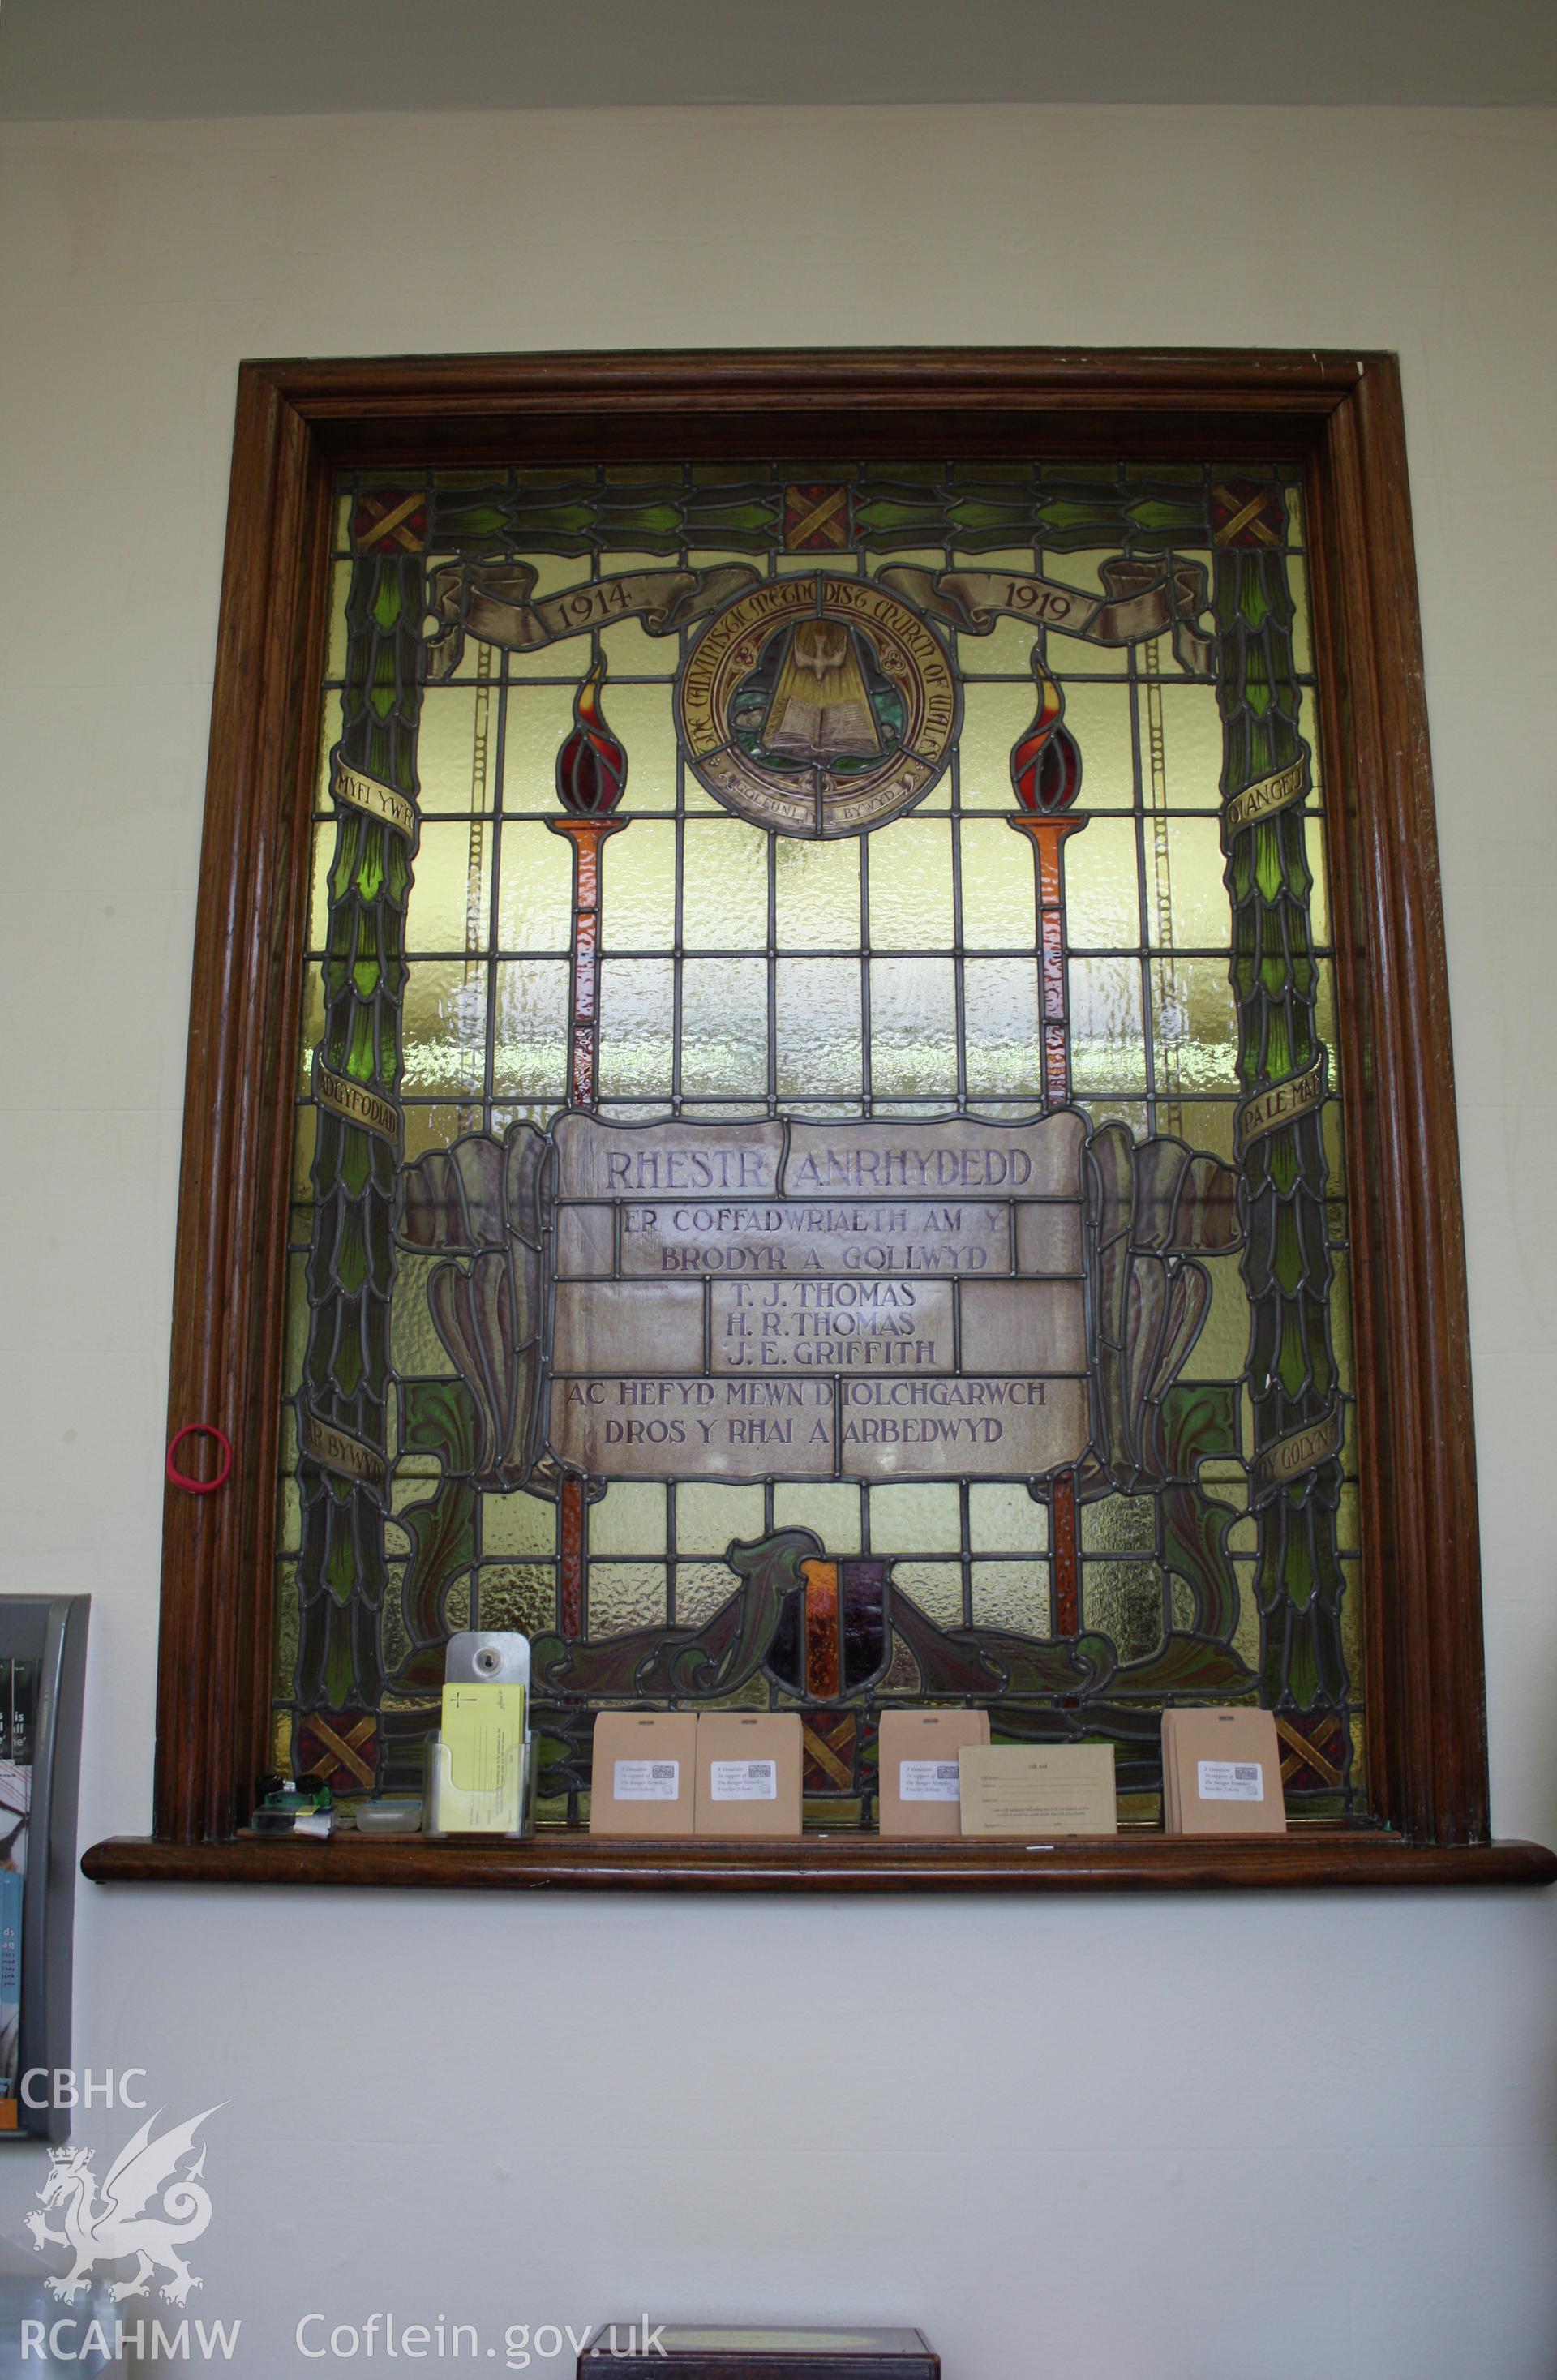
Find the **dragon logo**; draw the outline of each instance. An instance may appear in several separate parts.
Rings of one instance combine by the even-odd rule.
[[[114,2302],[149,2293],[154,2277],[164,2270],[170,2277],[161,2289],[162,2298],[178,2306],[200,2283],[179,2252],[206,2230],[212,2216],[211,2199],[201,2182],[205,2155],[203,2143],[194,2163],[181,2173],[180,2163],[194,2151],[196,2133],[215,2107],[152,2137],[161,2110],[150,2117],[119,2153],[99,2189],[91,2150],[69,2148],[52,2151],[50,2169],[39,2194],[39,2209],[61,2208],[62,2228],[51,2228],[42,2211],[34,2210],[24,2218],[36,2247],[63,2246],[72,2251],[75,2262],[67,2275],[48,2277],[47,2286],[55,2297],[71,2303],[98,2266],[135,2258],[137,2268],[128,2280],[111,2286],[107,2294]]]

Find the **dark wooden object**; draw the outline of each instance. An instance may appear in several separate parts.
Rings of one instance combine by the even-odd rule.
[[[577,2361],[577,2380],[595,2380],[607,2372],[623,2380],[940,2380],[940,2360],[918,2329],[804,2330],[663,2325],[663,2339],[639,2338],[637,2325],[602,2325],[586,2343]]]
[[[100,1844],[83,1864],[98,1879],[1002,1888],[1551,1880],[1557,1859],[1531,1846],[1489,1846],[1470,1371],[1447,992],[1398,370],[1388,354],[931,352],[666,354],[249,363],[240,372],[193,981],[169,1400],[169,1431],[192,1419],[220,1422],[239,1450],[232,1487],[210,1498],[169,1492],[165,1511],[154,1842]],[[817,1837],[786,1847],[620,1845],[578,1839],[514,1845],[234,1843],[253,1779],[265,1766],[286,1210],[332,480],[337,468],[448,468],[527,459],[823,457],[856,455],[1300,459],[1306,468],[1329,808],[1355,1266],[1370,1776],[1382,1836],[1315,1828],[1258,1850],[1138,1837],[1043,1853]]]
[[[577,2380],[592,2380],[603,2371],[616,2373],[620,2380],[941,2380],[941,2359],[921,2330],[755,2330],[731,2325],[655,2325],[640,2339],[636,2323],[602,2323],[578,2351]]]
[[[557,1830],[517,1840],[341,1838],[327,1843],[255,1836],[225,1843],[180,1845],[142,1839],[110,1839],[86,1852],[82,1871],[95,1882],[387,1887],[404,1885],[458,1889],[566,1888],[811,1892],[931,1890],[963,1892],[1351,1888],[1539,1885],[1557,1880],[1557,1855],[1541,1846],[1518,1842],[1457,1846],[1409,1845],[1392,1834],[1313,1827],[1279,1838],[1171,1838],[1145,1828],[1107,1839],[1070,1839],[1037,1848],[1016,1842],[884,1839],[871,1834],[808,1835],[799,1840],[613,1840]]]

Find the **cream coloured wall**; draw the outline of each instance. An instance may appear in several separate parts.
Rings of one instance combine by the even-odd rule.
[[[0,165],[0,478],[9,564],[0,580],[0,1102],[8,1162],[0,1258],[0,1587],[91,1590],[95,1601],[82,1838],[144,1828],[149,1809],[164,1367],[196,858],[236,362],[249,355],[729,344],[1265,344],[1398,347],[1405,379],[1459,1068],[1484,1519],[1491,1761],[1497,1828],[1557,1840],[1557,1559],[1547,1517],[1557,1310],[1545,1182],[1557,1157],[1547,926],[1556,885],[1548,586],[1557,516],[1551,443],[1553,117],[1534,113],[950,108],[586,113],[8,128]],[[1545,2380],[1555,2365],[1552,1896],[863,1905],[103,1891],[79,1893],[78,2062],[147,2066],[154,2096],[178,2117],[212,2104],[201,2313],[241,2317],[240,2372],[324,2371],[294,2347],[298,2317],[478,2322],[501,2370],[503,2327],[621,2315],[920,2321],[957,2380],[1040,2372],[1168,2379]],[[17,2234],[43,2158],[21,2147],[0,2162],[0,2232]],[[126,2123],[96,2110],[78,2137],[116,2148]]]

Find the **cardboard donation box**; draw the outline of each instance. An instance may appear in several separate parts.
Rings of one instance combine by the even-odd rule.
[[[982,1746],[990,1742],[989,1715],[980,1709],[887,1710],[882,1714],[879,1730],[879,1820],[882,1836],[955,1838],[960,1832],[960,1750],[963,1745]]]
[[[593,1739],[590,1830],[592,1835],[626,1837],[675,1837],[693,1833],[698,1719],[696,1714],[608,1711],[597,1717]]]
[[[802,1829],[802,1729],[799,1714],[731,1711],[702,1713],[698,1719],[697,1778],[694,1829],[697,1834],[727,1837],[798,1837]]]
[[[1114,1835],[1118,1828],[1113,1747],[1106,1743],[1041,1747],[1011,1746],[965,1747],[959,1755],[961,1773],[960,1825],[964,1836],[1022,1835],[1040,1841],[1069,1835]]]
[[[1162,1728],[1164,1828],[1170,1834],[1284,1833],[1286,1828],[1279,1740],[1271,1713],[1247,1707],[1219,1709],[1181,1707],[1164,1712]]]

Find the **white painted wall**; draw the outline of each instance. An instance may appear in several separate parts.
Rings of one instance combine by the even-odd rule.
[[[0,1073],[6,1213],[0,1239],[0,1584],[95,1597],[83,1840],[147,1824],[166,1340],[193,896],[235,370],[241,356],[604,346],[995,342],[1396,346],[1404,358],[1463,1111],[1483,1496],[1493,1798],[1499,1831],[1557,1839],[1557,1556],[1548,1518],[1557,1305],[1547,1184],[1557,1159],[1549,921],[1557,884],[1552,802],[1552,117],[1532,114],[948,109],[360,118],[13,128],[3,165]],[[78,2058],[140,2066],[179,2116],[213,2103],[201,2312],[240,2315],[246,2374],[317,2371],[290,2344],[299,2314],[453,2321],[582,2324],[603,2314],[918,2320],[958,2380],[1026,2373],[1170,2380],[1548,2380],[1556,2362],[1551,1897],[882,1904],[258,1895],[79,1890]],[[22,2147],[0,2162],[0,2230],[16,2233],[43,2159]],[[116,2146],[123,2122],[96,2113],[79,2136]]]

